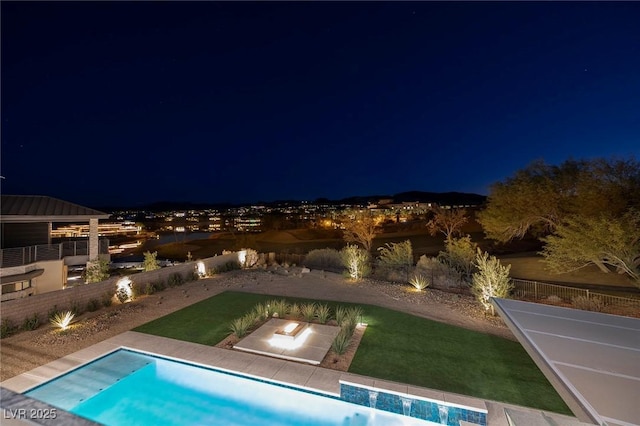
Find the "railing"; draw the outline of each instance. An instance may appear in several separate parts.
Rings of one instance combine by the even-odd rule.
[[[0,268],[21,266],[39,261],[58,260],[68,256],[80,256],[89,254],[89,243],[86,239],[81,241],[69,241],[56,244],[37,245],[25,247],[9,248],[0,250]],[[108,254],[109,239],[99,239],[98,244],[99,254]]]
[[[593,300],[597,299],[606,306],[611,306],[621,308],[640,309],[640,298],[622,297],[605,294],[584,289],[557,285],[526,280],[516,279],[511,279],[514,286],[514,295],[519,298],[538,300],[546,299],[550,296],[555,296],[567,302],[571,302],[575,298],[580,296],[589,300]]]
[[[275,261],[279,263],[286,263],[290,265],[295,264],[299,266],[304,262],[305,255],[301,254],[283,253],[275,253]]]

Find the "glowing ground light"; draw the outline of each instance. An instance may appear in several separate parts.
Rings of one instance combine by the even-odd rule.
[[[290,323],[282,330],[286,333],[284,334],[291,334],[299,325],[299,323]]]
[[[269,341],[270,345],[276,347],[283,349],[289,349],[291,350],[300,348],[311,333],[311,328],[308,323],[289,322],[285,327],[276,331],[273,336]]]

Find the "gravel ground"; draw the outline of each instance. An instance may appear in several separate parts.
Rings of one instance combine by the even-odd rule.
[[[23,332],[0,340],[0,382],[7,379],[126,331],[226,290],[242,291],[282,296],[303,297],[371,304],[399,310],[424,317],[515,340],[500,318],[486,315],[471,295],[456,294],[430,289],[421,292],[413,291],[411,286],[371,280],[365,280],[354,283],[337,274],[319,271],[303,274],[296,268],[277,268],[269,271],[261,270],[234,271],[169,289],[153,295],[141,297],[130,303],[114,306],[80,316],[70,329],[62,333],[47,324],[35,330]]]

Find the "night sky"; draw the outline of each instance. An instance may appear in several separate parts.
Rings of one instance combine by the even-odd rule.
[[[159,200],[238,203],[287,199],[339,198],[356,195],[389,194],[410,190],[488,193],[489,185],[540,159],[555,165],[570,158],[640,158],[640,2],[435,3],[335,2],[296,3],[204,2],[1,2],[2,194],[49,195],[88,206],[138,206]]]

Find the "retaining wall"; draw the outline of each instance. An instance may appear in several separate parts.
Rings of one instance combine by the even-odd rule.
[[[123,277],[117,276],[101,282],[88,284],[83,284],[63,289],[2,302],[0,306],[0,316],[2,320],[8,320],[14,325],[20,325],[27,318],[37,314],[41,322],[47,321],[47,317],[50,311],[55,307],[60,310],[69,309],[74,305],[79,306],[84,310],[89,302],[93,299],[101,301],[105,294],[115,295],[117,281]],[[196,271],[197,263],[203,262],[207,271],[225,263],[238,260],[238,252],[223,255],[163,268],[154,271],[142,272],[129,276],[137,288],[144,289],[147,283],[162,281],[166,282],[169,276],[178,273],[185,277]]]

